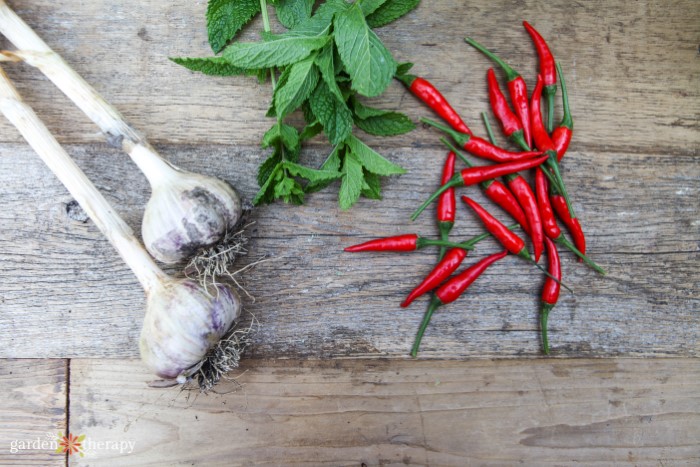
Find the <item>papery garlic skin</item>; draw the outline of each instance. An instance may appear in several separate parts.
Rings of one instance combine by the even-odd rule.
[[[163,183],[154,183],[152,196],[146,206],[142,226],[142,234],[145,246],[152,256],[163,263],[170,264],[186,259],[202,248],[210,246],[220,241],[228,231],[233,230],[241,216],[242,206],[240,198],[232,187],[224,181],[215,178],[178,170]]]
[[[139,344],[141,357],[144,363],[161,378],[174,379],[183,375],[188,376],[188,370],[198,364],[212,347],[216,345],[229,330],[241,312],[241,301],[236,292],[224,285],[212,286],[208,292],[196,282],[189,280],[169,280],[147,294],[147,310],[144,321]]]

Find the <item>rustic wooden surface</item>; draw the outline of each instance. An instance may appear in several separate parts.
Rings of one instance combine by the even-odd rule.
[[[694,1],[566,2],[448,0],[424,3],[406,18],[378,32],[398,59],[415,61],[415,71],[436,83],[477,132],[483,133],[478,114],[488,107],[484,76],[489,63],[461,40],[469,34],[504,56],[532,82],[537,70],[534,54],[520,20],[530,19],[551,42],[566,72],[576,124],[575,136],[563,172],[588,235],[590,255],[611,273],[603,279],[564,254],[565,277],[576,295],[564,293],[549,322],[554,356],[608,358],[540,360],[536,316],[541,275],[514,258],[503,261],[472,286],[469,297],[436,314],[424,340],[422,357],[479,360],[404,362],[426,301],[402,311],[397,304],[432,266],[434,252],[400,256],[340,254],[342,247],[373,237],[413,231],[429,236],[437,234],[428,213],[411,225],[409,212],[433,190],[444,153],[435,132],[422,127],[406,137],[366,140],[410,173],[386,182],[383,202],[363,200],[350,212],[338,212],[333,189],[312,195],[304,208],[277,204],[257,210],[248,261],[268,257],[245,277],[245,287],[257,299],[246,306],[259,322],[238,393],[195,397],[144,388],[150,377],[135,358],[144,302],[138,284],[94,226],[67,214],[68,194],[4,119],[0,119],[0,353],[0,392],[5,396],[0,418],[0,464],[62,464],[66,458],[41,452],[8,455],[9,442],[67,428],[103,440],[137,440],[134,455],[117,458],[108,452],[69,461],[86,465],[199,464],[284,464],[367,465],[408,463],[415,465],[696,465],[700,462],[698,406],[700,196],[700,11]],[[265,153],[257,146],[270,121],[264,117],[271,90],[252,79],[204,77],[170,63],[167,56],[210,56],[204,26],[205,0],[131,2],[10,0],[17,12],[177,165],[230,180],[246,198],[255,196],[255,170]],[[96,128],[34,69],[20,65],[4,65],[22,94],[137,232],[149,187],[125,155],[106,146]],[[395,83],[376,105],[400,109],[416,119],[430,113]],[[478,222],[460,207],[455,237],[468,237],[481,232]],[[322,161],[328,149],[318,140],[303,155],[309,163]],[[477,259],[496,250],[495,244],[486,242],[472,256]],[[255,38],[259,23],[244,31],[244,38]]]
[[[611,272],[605,280],[565,257],[565,276],[577,294],[564,293],[551,319],[554,354],[572,356],[694,356],[698,353],[700,160],[697,156],[699,142],[700,88],[697,43],[700,14],[692,1],[665,10],[659,2],[572,5],[550,1],[550,6],[492,3],[466,8],[462,2],[431,2],[380,33],[398,58],[416,60],[416,71],[435,81],[478,132],[478,113],[487,108],[484,75],[488,62],[461,41],[470,33],[510,59],[531,82],[537,64],[526,34],[517,27],[519,18],[548,18],[536,23],[551,41],[567,72],[577,132],[563,172],[587,232],[591,256]],[[341,254],[341,248],[364,239],[409,231],[436,234],[429,212],[413,225],[407,220],[411,211],[433,189],[444,152],[435,133],[423,127],[406,137],[377,140],[379,149],[411,172],[386,183],[384,202],[362,201],[350,212],[337,211],[333,189],[311,196],[305,208],[277,204],[259,209],[248,261],[264,256],[272,259],[247,274],[247,289],[257,300],[248,307],[261,324],[251,353],[258,357],[405,356],[425,307],[424,300],[403,311],[397,304],[432,266],[434,252],[401,256]],[[248,198],[256,193],[254,174],[264,154],[256,145],[270,121],[263,118],[270,90],[250,79],[218,79],[190,73],[166,60],[169,55],[208,55],[202,17],[206,2],[147,2],[137,10],[118,2],[92,2],[89,7],[72,8],[43,0],[14,4],[31,25],[132,121],[157,141],[162,152],[182,167],[227,178]],[[1,248],[0,328],[11,331],[0,356],[12,358],[135,357],[144,297],[134,278],[92,224],[75,221],[65,213],[70,197],[11,127],[0,121]],[[538,355],[536,316],[541,275],[514,258],[502,262],[473,287],[470,296],[437,315],[425,338],[424,355],[443,358]],[[7,68],[25,96],[136,231],[149,188],[125,155],[107,148],[94,126],[33,68],[17,65]],[[396,83],[382,100],[386,107],[400,107],[416,118],[430,114]],[[460,206],[456,236],[465,237],[482,232],[477,221]],[[318,141],[303,156],[319,162],[328,149]],[[488,242],[473,254],[477,258],[495,250]]]

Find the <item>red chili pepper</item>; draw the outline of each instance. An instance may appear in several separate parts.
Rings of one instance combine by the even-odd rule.
[[[567,228],[573,240],[574,244],[579,251],[585,254],[586,250],[586,240],[579,220],[575,217],[571,217],[564,197],[560,194],[555,192],[550,195],[551,204],[559,217]]]
[[[414,251],[429,246],[443,246],[457,248],[472,249],[474,245],[469,245],[465,243],[461,244],[439,240],[433,240],[421,237],[416,234],[403,234],[405,235],[394,236],[375,239],[363,243],[345,248],[344,251],[349,252],[365,252],[369,251],[388,252],[405,252]]]
[[[549,348],[547,332],[547,325],[549,312],[551,311],[557,302],[560,294],[560,282],[562,277],[561,266],[559,255],[555,245],[553,241],[547,238],[546,242],[548,261],[548,271],[550,275],[559,281],[558,282],[546,276],[541,296],[542,300],[542,308],[540,316],[541,331],[544,354],[549,354]]]
[[[440,232],[441,240],[447,241],[449,238],[449,234],[454,224],[456,212],[456,200],[454,187],[443,192],[438,199],[437,214],[438,227]],[[441,184],[447,183],[454,175],[456,157],[455,153],[451,151],[448,155],[443,168]],[[445,255],[445,247],[440,247],[439,260]]]
[[[557,153],[558,161],[561,161],[568,148],[572,138],[573,128],[573,121],[570,110],[567,89],[564,77],[559,63],[557,61],[556,66],[562,90],[562,98],[564,115],[558,127],[554,129],[552,136],[552,140]]]
[[[487,75],[490,102],[492,110],[500,123],[505,135],[526,151],[530,151],[531,149],[526,142],[524,136],[524,130],[519,118],[514,114],[501,90],[493,68],[489,68]]]
[[[548,155],[547,165],[551,170],[551,175],[548,171],[544,172],[553,181],[553,185],[563,196],[566,201],[568,209],[572,217],[576,217],[560,172],[557,157],[557,153],[550,137],[544,127],[540,109],[540,102],[543,85],[542,77],[538,76],[537,84],[533,92],[531,106],[530,110],[532,115],[531,121],[532,125],[533,135],[537,147]]]
[[[466,42],[481,52],[498,65],[505,72],[510,96],[516,113],[519,117],[523,127],[525,141],[529,147],[532,147],[532,143],[530,123],[530,117],[528,97],[527,86],[522,76],[506,63],[499,57],[477,42],[470,38],[465,38]]]
[[[584,261],[588,265],[601,274],[605,275],[606,273],[603,269],[591,260],[565,237],[558,225],[555,218],[549,196],[548,182],[546,177],[540,168],[537,168],[535,178],[537,202],[541,217],[544,231],[547,237],[569,249],[578,256],[580,261]]]
[[[421,118],[421,122],[428,124],[439,129],[445,133],[450,135],[455,141],[467,151],[476,156],[484,159],[500,163],[528,159],[541,155],[543,153],[537,151],[515,152],[511,152],[503,149],[479,137],[459,132],[431,120],[425,118]]]
[[[474,167],[463,169],[460,173],[455,175],[449,182],[443,185],[435,192],[412,214],[411,219],[414,220],[424,211],[427,206],[445,191],[452,187],[473,185],[487,180],[523,170],[533,168],[541,164],[547,160],[547,156],[542,156],[537,158],[522,161],[518,161],[495,165]]]
[[[490,179],[479,184],[481,189],[487,197],[503,209],[515,219],[527,233],[529,230],[526,217],[522,209],[513,195],[505,185],[496,179]],[[463,162],[469,167],[473,167],[473,164],[465,157],[448,141],[444,137],[440,140],[453,152],[458,155]]]
[[[443,119],[447,122],[456,130],[464,133],[471,134],[471,130],[467,126],[459,115],[452,107],[444,96],[438,90],[435,86],[426,79],[406,74],[397,77],[409,90],[413,94],[439,115]]]
[[[547,130],[550,134],[553,128],[554,108],[554,98],[557,88],[557,75],[555,67],[555,60],[546,42],[539,32],[526,21],[522,23],[530,35],[535,45],[539,59],[540,65],[540,73],[544,80],[544,94],[547,100],[548,108]]]
[[[531,257],[525,245],[525,243],[519,236],[512,232],[503,224],[494,217],[486,210],[476,202],[470,198],[463,195],[461,199],[473,209],[484,225],[487,231],[507,249],[512,254],[531,260]]]
[[[513,174],[505,177],[509,187],[523,209],[528,222],[529,228],[528,233],[532,241],[535,260],[537,263],[544,249],[543,240],[544,235],[542,229],[542,223],[535,196],[528,182],[519,174]]]
[[[401,307],[407,307],[417,298],[437,287],[457,269],[467,255],[467,251],[459,248],[455,248],[448,251],[444,257],[425,278],[421,283],[412,290],[401,305]]]
[[[443,285],[435,292],[419,328],[411,353],[412,357],[416,357],[418,352],[423,335],[435,310],[439,307],[455,300],[492,264],[506,256],[508,252],[505,251],[486,257],[463,272],[451,279]]]

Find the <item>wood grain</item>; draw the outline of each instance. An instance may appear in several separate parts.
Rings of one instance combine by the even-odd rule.
[[[407,220],[411,211],[435,185],[427,174],[438,173],[442,152],[426,146],[417,158],[400,150],[388,149],[387,156],[406,165],[410,173],[388,181],[383,202],[362,201],[350,213],[328,208],[337,202],[332,191],[312,195],[306,207],[275,205],[261,208],[257,213],[249,253],[240,266],[263,257],[270,259],[245,275],[245,287],[257,300],[246,305],[260,323],[251,352],[256,357],[404,356],[408,352],[425,307],[424,299],[405,311],[397,305],[433,266],[434,250],[404,255],[378,254],[342,254],[342,248],[369,238],[413,231],[430,237],[437,234],[429,212],[414,223]],[[700,160],[691,156],[572,152],[567,158],[564,172],[588,237],[590,256],[610,272],[603,278],[563,253],[566,282],[574,288],[575,294],[564,293],[551,318],[551,340],[555,355],[570,356],[697,356],[698,348],[700,298],[698,294],[700,223]],[[0,191],[4,204],[0,225],[2,243],[0,329],[8,330],[8,341],[0,351],[1,357],[136,357],[144,296],[133,276],[92,224],[71,219],[65,210],[70,197],[30,150],[22,145],[0,145]],[[541,276],[534,268],[512,257],[499,263],[471,287],[469,295],[436,315],[424,341],[423,356],[446,358],[538,355],[537,314]],[[70,146],[69,151],[137,231],[148,191],[142,176],[134,172],[124,155],[98,146]],[[227,178],[249,198],[256,192],[251,177],[259,153],[254,149],[235,151],[220,146],[202,147],[164,146],[161,150],[182,167]],[[483,232],[477,221],[461,205],[454,238],[466,238]],[[494,252],[498,246],[487,240],[472,254],[475,259]],[[473,189],[461,191],[482,201],[481,194]],[[34,182],[27,184],[27,173],[33,174]]]
[[[7,466],[15,465],[20,466],[34,465],[41,466],[63,466],[66,462],[65,455],[54,453],[56,447],[52,450],[46,446],[51,442],[55,442],[59,431],[66,433],[67,375],[67,360],[14,360],[0,359],[0,394],[2,394],[2,406],[0,420],[0,465]]]
[[[521,464],[544,466],[581,465],[688,466],[700,463],[700,368],[694,359],[531,360],[468,362],[401,362],[381,360],[307,361],[246,361],[237,382],[242,385],[236,392],[203,396],[145,388],[149,376],[138,361],[72,360],[71,421],[74,432],[86,433],[93,440],[135,441],[134,451],[127,456],[104,450],[87,453],[85,459],[71,458],[71,465],[317,465],[348,466],[369,465],[500,466]],[[219,390],[234,390],[233,384]]]
[[[483,133],[478,114],[487,108],[485,73],[490,64],[462,41],[465,35],[472,36],[503,56],[534,85],[537,71],[536,55],[526,32],[519,25],[524,18],[530,20],[550,42],[566,73],[576,122],[577,146],[591,150],[643,151],[697,154],[700,137],[700,67],[697,60],[700,13],[694,0],[619,2],[599,0],[575,3],[560,0],[547,2],[506,0],[472,2],[445,0],[423,3],[415,12],[378,32],[398,60],[416,62],[415,71],[434,81],[476,130]],[[169,56],[212,56],[206,41],[205,1],[178,0],[141,2],[136,9],[128,2],[103,1],[59,3],[49,0],[8,1],[22,17],[137,126],[158,142],[237,145],[256,145],[271,122],[265,117],[271,89],[250,78],[213,78],[192,73],[168,61]],[[36,71],[18,64],[9,70],[27,99],[63,141],[77,143],[102,141],[94,126]],[[415,118],[429,114],[396,83],[377,103],[388,108],[400,108]],[[395,146],[425,141],[427,133],[419,130],[408,137],[394,139]],[[18,142],[17,134],[1,121],[0,140]],[[258,21],[247,28],[242,39],[257,40],[261,25]]]

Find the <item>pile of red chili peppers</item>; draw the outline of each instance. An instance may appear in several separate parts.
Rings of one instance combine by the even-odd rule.
[[[494,69],[487,70],[487,85],[491,108],[504,134],[521,152],[514,152],[498,147],[495,143],[488,117],[483,113],[489,140],[476,136],[435,86],[426,79],[406,74],[396,77],[418,98],[446,122],[448,126],[426,119],[421,119],[424,123],[438,128],[468,153],[495,164],[476,167],[446,138],[440,140],[450,149],[442,171],[441,186],[411,217],[414,221],[431,202],[438,200],[436,219],[441,239],[432,240],[412,234],[377,239],[346,248],[348,252],[375,251],[412,251],[428,246],[440,247],[438,262],[426,278],[411,291],[401,306],[406,307],[423,294],[433,293],[410,354],[416,356],[424,333],[436,309],[458,299],[486,269],[510,253],[532,263],[545,273],[541,297],[540,323],[543,352],[549,354],[547,323],[549,314],[557,302],[562,284],[562,268],[557,245],[563,246],[578,256],[580,260],[601,274],[606,272],[586,256],[586,240],[580,223],[575,213],[559,167],[572,139],[573,124],[564,77],[545,40],[529,23],[523,22],[524,27],[533,40],[539,59],[539,74],[533,93],[528,96],[527,85],[523,77],[499,57],[471,38],[465,41],[491,59],[505,73],[512,109],[500,87]],[[478,185],[486,197],[510,215],[518,223],[509,227],[500,222],[486,208],[467,196],[461,197],[483,224],[487,233],[463,242],[452,242],[449,237],[456,215],[456,187]],[[457,271],[471,249],[486,237],[494,237],[505,250],[486,257],[461,272]],[[562,91],[563,117],[558,126],[554,127],[554,99],[559,83]],[[527,234],[532,245],[532,255],[524,239],[513,231],[520,227]],[[521,172],[534,169],[534,190]],[[542,120],[541,97],[547,101],[547,120]],[[537,264],[544,252],[547,257],[547,270]],[[557,217],[569,232],[572,242],[565,236],[557,222]],[[457,156],[467,167],[455,173]],[[503,176],[504,183],[496,179]]]

